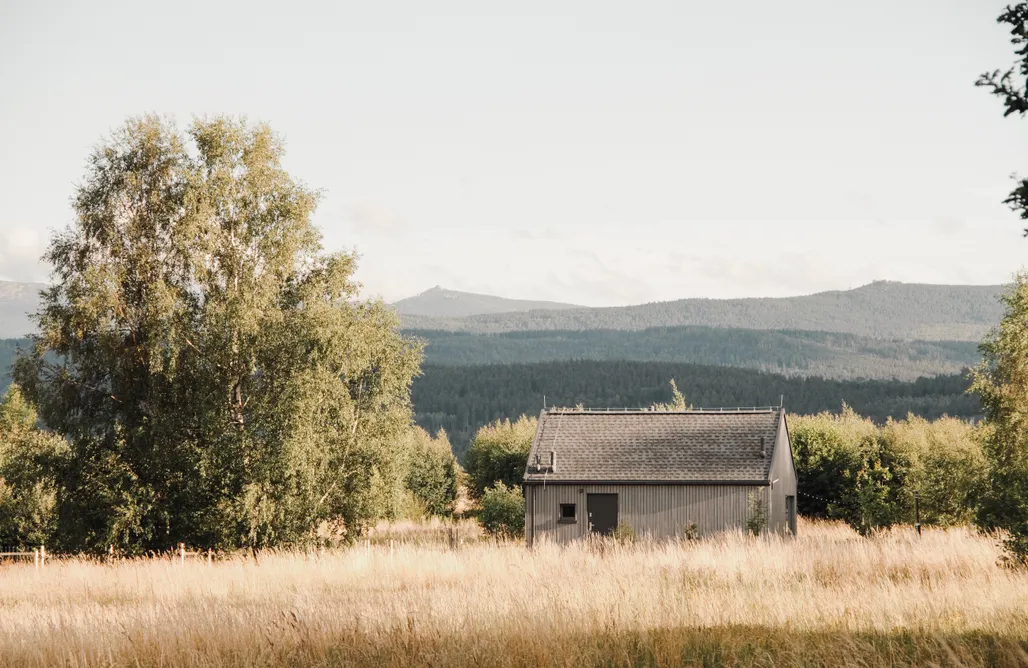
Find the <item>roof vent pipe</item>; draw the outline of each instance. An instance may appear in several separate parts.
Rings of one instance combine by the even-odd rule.
[[[766,458],[767,456],[766,444],[765,437],[761,436],[760,439],[761,454],[762,458]]]
[[[551,472],[555,470],[556,454],[554,450],[550,450],[550,466]]]

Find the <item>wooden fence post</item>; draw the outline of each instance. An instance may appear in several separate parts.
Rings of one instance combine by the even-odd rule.
[[[207,561],[209,567],[212,563],[212,550],[209,548],[207,552]]]
[[[45,566],[46,554],[45,545],[40,545],[40,567]]]
[[[184,543],[180,543],[179,548],[180,564],[184,566],[185,560],[185,550]]]

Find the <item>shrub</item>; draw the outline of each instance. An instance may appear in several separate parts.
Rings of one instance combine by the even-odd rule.
[[[893,479],[893,475],[888,466],[884,466],[878,457],[872,457],[865,461],[856,476],[854,487],[845,495],[842,504],[829,506],[833,515],[842,519],[862,536],[868,536],[877,530],[891,527],[897,521],[897,506],[893,498],[891,483]]]
[[[57,435],[39,429],[36,410],[25,400],[18,385],[12,384],[0,401],[0,546],[21,548],[51,542],[56,529],[57,515],[57,476],[66,458],[68,449],[67,443]]]
[[[637,539],[637,535],[633,527],[628,523],[620,520],[612,533],[612,537],[615,541],[629,543],[633,542]]]
[[[446,432],[440,429],[434,439],[421,428],[415,427],[412,433],[411,457],[406,482],[407,488],[423,505],[426,515],[447,516],[452,514],[463,472],[454,456]]]
[[[500,420],[479,429],[472,442],[466,458],[466,468],[470,481],[472,494],[477,498],[481,498],[487,488],[498,481],[507,486],[517,486],[522,481],[536,427],[537,420],[523,415],[517,421]]]
[[[862,444],[876,435],[876,427],[871,421],[858,415],[844,403],[841,413],[833,414],[826,412],[812,416],[789,416],[790,435],[799,487],[798,512],[806,516],[825,518],[829,517],[828,501],[822,500],[838,501],[853,487],[855,472],[859,469]]]
[[[525,516],[525,503],[523,495],[519,488],[506,485],[498,480],[495,485],[485,490],[481,499],[481,509],[478,517],[484,529],[491,535],[503,538],[514,538],[522,536],[524,532]]]
[[[761,493],[757,492],[750,492],[749,497],[749,512],[746,527],[749,532],[755,536],[759,536],[766,528],[767,524],[767,513],[766,504]]]

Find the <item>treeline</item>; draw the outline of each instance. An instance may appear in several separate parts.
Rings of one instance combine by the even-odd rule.
[[[877,423],[911,414],[934,420],[944,415],[971,419],[981,415],[977,397],[966,393],[968,382],[964,373],[919,379],[912,382],[890,381],[837,381],[817,377],[799,378],[744,369],[675,363],[607,361],[569,361],[527,364],[466,366],[424,365],[411,390],[417,423],[431,432],[445,428],[462,459],[470,439],[479,427],[496,420],[540,413],[545,399],[547,405],[599,407],[639,407],[667,401],[671,398],[669,381],[674,379],[692,406],[706,407],[777,405],[783,395],[785,407],[792,413],[807,414],[839,410],[844,403]]]
[[[989,486],[989,466],[983,447],[983,429],[956,418],[944,417],[931,421],[912,415],[878,425],[845,405],[841,411],[807,416],[789,414],[787,419],[798,477],[798,511],[806,517],[842,519],[863,535],[897,524],[913,524],[917,518],[924,526],[950,526],[971,524]],[[481,427],[475,434],[466,458],[467,476],[471,493],[491,508],[496,533],[518,534],[523,528],[523,502],[512,492],[521,482],[538,420],[523,415],[516,420],[500,420]],[[673,402],[649,407],[653,410],[682,410],[688,401],[672,384]]]
[[[825,292],[806,296],[782,298],[716,299],[687,299],[622,307],[576,309],[476,315],[459,318],[437,318],[406,316],[402,320],[406,328],[492,333],[511,331],[560,330],[572,331],[597,329],[640,330],[656,327],[696,326],[777,330],[805,330],[850,333],[874,338],[978,341],[1002,316],[999,300],[1003,286],[955,286],[912,284],[879,281],[854,290]]]
[[[982,435],[969,422],[950,417],[931,421],[913,415],[878,425],[847,407],[842,411],[808,416],[789,416],[788,422],[799,484],[798,511],[805,516],[844,519],[862,534],[899,523],[914,524],[919,508],[921,524],[944,526],[967,524],[974,520],[976,509],[988,485],[989,467],[982,445]],[[915,494],[919,502],[915,509]]]
[[[84,501],[106,493],[107,489],[92,487],[83,489],[75,464],[75,455],[67,440],[38,426],[39,416],[16,385],[11,385],[0,399],[0,546],[22,548],[44,544],[54,548],[77,549],[85,545],[73,543],[68,533],[70,518],[66,517],[68,495],[82,496]],[[465,477],[444,431],[434,437],[417,427],[398,433],[374,465],[367,490],[361,490],[361,501],[366,507],[362,514],[366,522],[451,515]],[[119,544],[119,549],[133,551],[134,545]],[[180,518],[169,516],[168,523],[178,523]],[[103,512],[98,503],[92,512]],[[157,548],[172,546],[156,543]],[[157,535],[147,537],[159,541]]]
[[[766,330],[699,327],[660,327],[636,331],[602,329],[577,331],[524,331],[481,334],[435,330],[408,330],[404,332],[426,341],[425,358],[427,363],[457,365],[530,363],[567,360],[617,360],[675,362],[740,367],[790,375],[810,375],[843,379],[892,379],[913,380],[922,376],[956,373],[979,362],[977,343],[962,341],[917,341],[877,339],[849,334],[793,330]]]

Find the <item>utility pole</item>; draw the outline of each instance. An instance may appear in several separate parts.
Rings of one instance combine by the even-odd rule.
[[[918,536],[922,535],[921,534],[921,526],[919,512],[919,493],[916,489],[914,493],[915,526]]]

